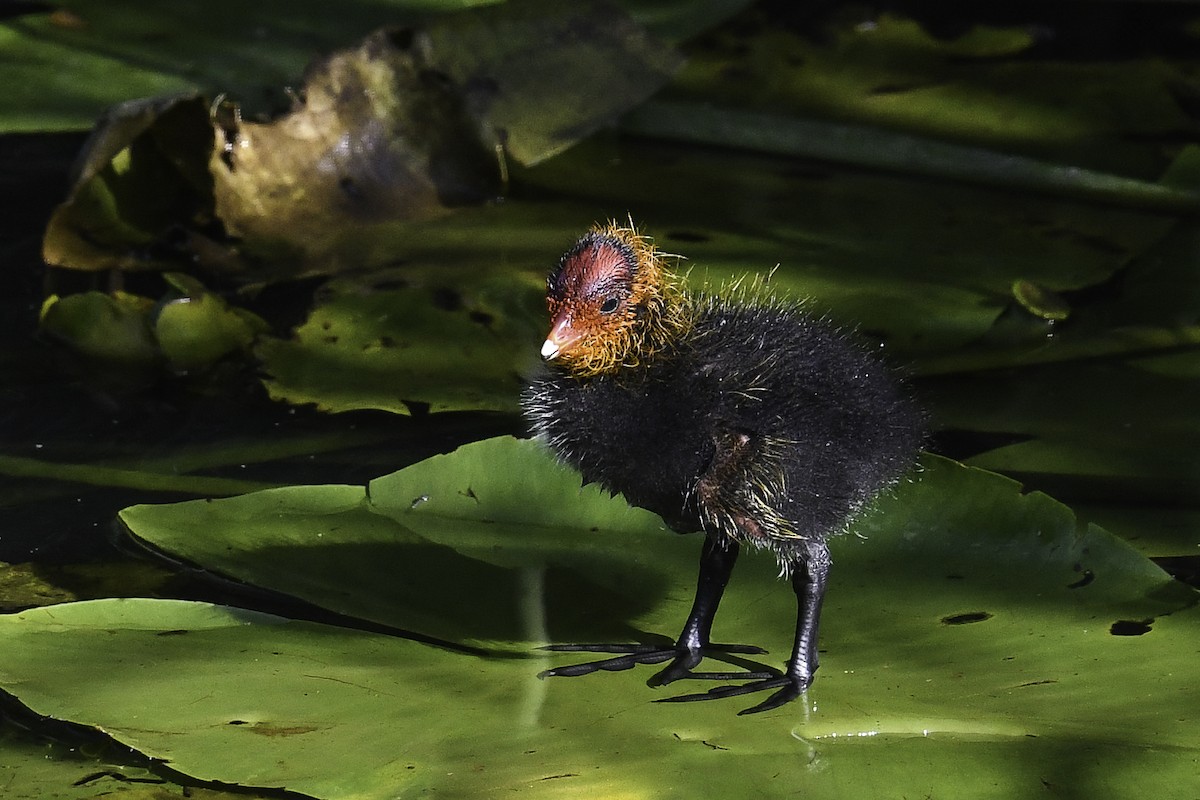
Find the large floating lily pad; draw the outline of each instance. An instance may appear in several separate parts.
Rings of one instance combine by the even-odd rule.
[[[621,624],[621,614],[636,616],[660,599],[669,578],[653,556],[689,552],[689,545],[663,533],[659,518],[610,499],[593,488],[583,489],[532,442],[498,439],[461,448],[453,459],[432,458],[409,470],[362,486],[293,487],[189,506],[136,506],[121,512],[124,521],[137,538],[176,557],[247,583],[271,587],[341,613],[459,644],[524,652],[544,634],[544,624],[568,637],[582,624],[595,635],[632,636],[635,631]],[[540,624],[521,612],[534,580],[555,598]],[[446,521],[437,510],[459,496],[475,504],[464,521],[460,508]],[[570,600],[577,592],[604,599],[605,606],[618,614],[602,614]],[[645,553],[631,561],[620,547],[630,537],[645,544]],[[202,532],[216,527],[230,534],[237,528],[239,544]],[[322,570],[311,569],[314,555],[323,562]]]
[[[1193,596],[1126,545],[1097,529],[1080,532],[1069,509],[998,476],[935,459],[878,505],[853,536],[839,540],[823,633],[823,666],[808,699],[756,718],[739,718],[726,702],[653,706],[647,670],[541,682],[533,674],[566,655],[532,657],[532,644],[602,633],[673,635],[688,606],[698,541],[661,532],[656,519],[578,484],[533,442],[497,439],[470,445],[362,487],[296,487],[225,500],[129,508],[122,517],[138,538],[181,558],[345,612],[395,624],[423,620],[422,633],[454,643],[490,646],[497,633],[509,641],[507,659],[192,603],[127,600],[57,606],[0,618],[0,685],[35,711],[93,725],[194,777],[293,790],[323,798],[384,798],[435,790],[473,796],[516,790],[532,796],[608,791],[773,793],[781,780],[827,798],[922,792],[969,798],[1031,793],[1046,785],[1123,793],[1152,784],[1159,792],[1192,778],[1200,740],[1181,710],[1200,702],[1190,678],[1199,621]],[[775,661],[786,652],[794,604],[768,558],[749,556],[739,566],[717,625],[718,637],[770,646]],[[426,569],[445,585],[421,578]]]

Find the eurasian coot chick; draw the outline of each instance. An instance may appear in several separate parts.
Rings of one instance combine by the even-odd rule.
[[[826,538],[844,532],[859,511],[912,464],[923,437],[923,414],[880,360],[843,332],[794,306],[756,292],[690,293],[650,241],[631,228],[612,223],[594,228],[565,253],[547,279],[550,331],[540,351],[549,369],[527,389],[522,403],[533,432],[585,479],[661,516],[676,532],[704,531],[699,581],[692,611],[675,645],[555,645],[549,649],[621,654],[610,658],[546,671],[542,676],[571,676],[670,661],[649,683],[659,686],[684,677],[749,680],[670,700],[697,700],[775,689],[767,699],[741,713],[769,710],[798,697],[810,684],[817,666],[817,630],[830,562]],[[756,647],[712,644],[709,631],[741,545],[771,551],[793,586],[799,606],[793,650],[784,672],[701,673],[692,671],[707,654],[764,652]]]

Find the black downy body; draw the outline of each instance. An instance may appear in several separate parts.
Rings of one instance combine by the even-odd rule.
[[[693,324],[654,356],[606,374],[581,377],[554,365],[528,388],[522,402],[533,431],[588,481],[622,494],[630,503],[659,514],[674,531],[706,533],[695,605],[674,649],[647,645],[560,645],[552,649],[624,653],[616,657],[547,671],[546,675],[573,675],[671,661],[650,683],[655,686],[688,677],[753,678],[752,682],[670,699],[695,700],[776,689],[768,699],[742,713],[768,710],[796,698],[809,686],[817,666],[817,628],[830,562],[826,538],[845,531],[857,512],[901,476],[912,463],[923,437],[923,413],[883,362],[852,337],[802,310],[766,300],[689,296],[696,310]],[[798,610],[795,644],[784,673],[693,673],[702,657],[723,652],[759,653],[758,647],[711,644],[709,630],[741,544],[772,551],[796,590]]]

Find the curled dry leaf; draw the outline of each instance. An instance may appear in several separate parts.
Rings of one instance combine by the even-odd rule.
[[[211,181],[203,164],[212,148],[212,132],[207,123],[207,102],[195,95],[181,95],[132,101],[112,107],[98,122],[75,164],[72,187],[66,199],[53,211],[43,238],[43,258],[48,264],[81,270],[177,268],[191,260],[195,250],[180,246],[185,239],[197,237],[183,232],[204,229],[211,218]]]
[[[153,98],[113,107],[84,151],[75,185],[48,228],[43,249],[47,263],[77,269],[150,269],[201,272],[242,283],[268,281],[394,262],[398,237],[385,231],[399,222],[428,220],[460,206],[483,204],[499,195],[505,183],[503,153],[530,165],[559,152],[645,99],[665,83],[681,61],[676,51],[647,35],[623,10],[603,1],[567,6],[548,0],[527,0],[431,18],[422,28],[383,28],[350,48],[323,57],[309,67],[292,109],[274,120],[242,118],[239,105],[197,96]]]
[[[332,243],[347,225],[434,217],[453,207],[478,203],[496,196],[501,188],[500,151],[489,129],[470,113],[456,83],[433,65],[425,35],[408,29],[377,31],[352,50],[339,51],[309,68],[302,96],[293,112],[269,123],[244,122],[234,112],[216,123],[225,145],[214,150],[211,161],[216,209],[228,232],[264,256],[302,246],[310,254]]]
[[[44,236],[43,257],[51,265],[83,270],[182,269],[193,267],[224,276],[266,277],[252,262],[267,262],[266,271],[281,277],[319,270],[339,241],[364,224],[435,217],[456,206],[481,203],[498,195],[501,188],[499,150],[488,126],[472,113],[454,81],[431,66],[425,34],[394,30],[376,32],[354,49],[338,52],[312,66],[296,109],[273,122],[243,123],[235,113],[210,113],[209,101],[194,95],[153,98],[115,105],[100,121],[79,157],[71,192],[53,214]]]

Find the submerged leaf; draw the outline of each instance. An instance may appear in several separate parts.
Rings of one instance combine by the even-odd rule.
[[[97,762],[92,752],[82,752],[75,741],[71,744],[30,741],[11,734],[18,730],[17,726],[0,723],[0,786],[4,787],[6,800],[164,800],[168,797],[188,796],[189,800],[247,800],[247,795],[227,793],[208,789],[173,787],[175,793],[167,794],[167,782],[144,767],[113,763],[115,759],[103,758]]]
[[[30,564],[8,564],[0,561],[0,609],[8,611],[67,602],[77,599],[75,594],[47,580]]]

